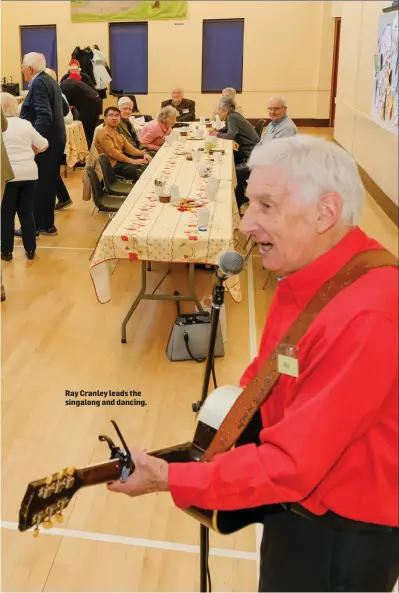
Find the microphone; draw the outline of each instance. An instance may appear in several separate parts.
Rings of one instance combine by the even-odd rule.
[[[229,277],[240,273],[244,267],[245,261],[241,254],[237,252],[233,251],[227,251],[222,253],[219,259],[219,266],[215,273],[215,278],[218,283],[225,281]]]

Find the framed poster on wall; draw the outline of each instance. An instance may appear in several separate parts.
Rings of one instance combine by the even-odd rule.
[[[378,41],[374,58],[374,76],[373,83],[371,115],[372,119],[382,127],[398,135],[398,124],[399,88],[398,84],[399,78],[399,59],[398,36],[398,10],[384,13],[380,16],[379,25]]]
[[[160,0],[156,1],[148,0],[91,0],[87,1],[75,0],[71,0],[71,14],[72,22],[114,21],[135,20],[146,21],[150,20],[183,19],[187,17],[188,0]]]

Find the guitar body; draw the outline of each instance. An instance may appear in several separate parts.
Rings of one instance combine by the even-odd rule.
[[[235,386],[228,385],[216,389],[209,394],[199,412],[195,434],[192,442],[152,452],[151,455],[161,458],[171,463],[176,462],[200,462],[203,454],[207,449],[225,417],[243,390]],[[222,511],[202,509],[195,507],[190,507],[183,511],[213,531],[227,535],[235,532],[251,524],[263,522],[263,516],[266,511],[266,507],[259,507],[234,511]],[[259,433],[262,427],[260,415],[258,412],[254,417],[249,425],[235,445],[235,447],[250,443],[259,443]]]

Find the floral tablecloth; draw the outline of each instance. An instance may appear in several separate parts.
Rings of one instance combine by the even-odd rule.
[[[217,265],[222,252],[235,249],[234,235],[240,220],[234,193],[235,173],[231,141],[217,139],[217,147],[226,150],[219,164],[211,163],[209,155],[203,152],[199,163],[187,160],[185,155],[193,147],[199,148],[202,143],[181,138],[169,146],[163,146],[134,187],[122,206],[103,233],[93,256],[90,271],[98,300],[103,304],[110,300],[110,278],[119,259],[159,262],[205,263]],[[161,203],[156,194],[154,180],[163,177],[168,185],[178,184],[181,198],[200,199],[211,212],[211,218],[207,231],[198,231],[197,209],[183,211],[172,203]],[[212,175],[220,180],[215,200],[207,200],[206,190],[207,179],[199,176],[200,164],[212,164]],[[226,286],[236,302],[241,300],[239,276],[228,278]]]
[[[68,167],[72,168],[79,162],[84,160],[88,156],[89,152],[88,146],[83,126],[81,121],[75,120],[73,123],[65,126],[67,139],[65,148],[66,162]]]

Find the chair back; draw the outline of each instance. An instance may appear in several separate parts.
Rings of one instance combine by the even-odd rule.
[[[90,166],[86,166],[86,170],[90,180],[92,190],[93,200],[98,209],[101,209],[102,205],[102,199],[104,196],[104,192],[103,188],[94,168],[94,167]]]
[[[266,123],[266,121],[265,119],[261,119],[260,121],[259,119],[255,126],[255,131],[257,132],[259,139],[261,139],[262,133]]]
[[[110,163],[108,157],[104,153],[99,156],[99,161],[102,172],[103,177],[103,181],[106,193],[112,196],[113,192],[112,189],[112,185],[118,181],[113,168]]]

